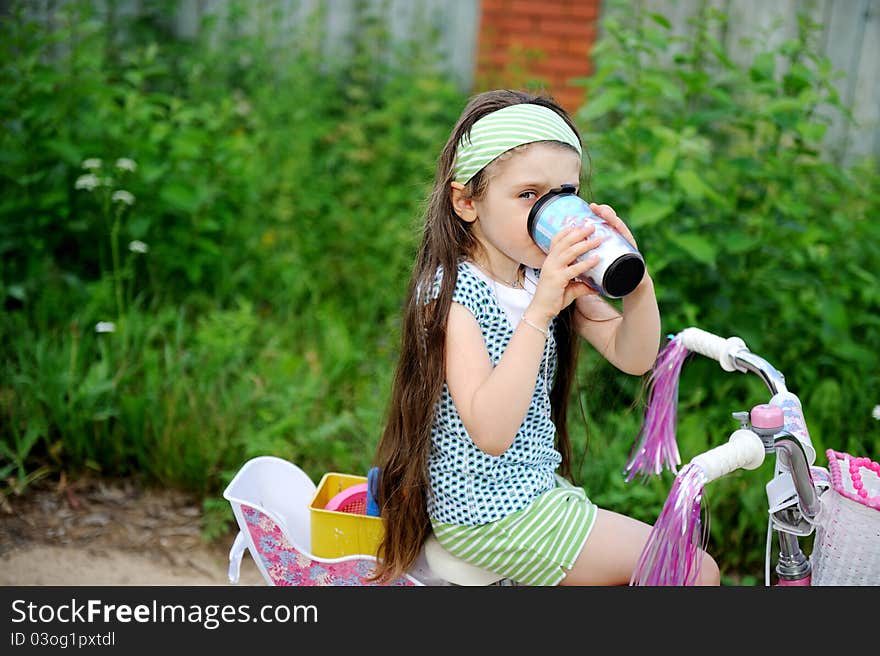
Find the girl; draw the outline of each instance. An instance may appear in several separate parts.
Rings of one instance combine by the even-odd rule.
[[[469,562],[527,585],[606,585],[628,584],[651,526],[592,504],[584,492],[556,474],[570,475],[570,447],[567,426],[567,406],[580,337],[586,340],[617,368],[637,376],[651,369],[660,344],[660,321],[652,280],[647,271],[637,288],[622,300],[622,314],[575,277],[596,265],[598,256],[575,260],[599,245],[591,227],[558,232],[547,255],[533,242],[525,226],[530,209],[540,195],[567,183],[579,187],[582,152],[580,137],[571,119],[550,99],[502,89],[477,95],[467,104],[441,154],[405,309],[400,356],[392,391],[388,421],[378,448],[376,463],[381,471],[377,494],[385,529],[377,578],[397,576],[413,564],[431,530],[447,550]],[[592,209],[635,246],[631,233],[610,206],[591,204]],[[704,554],[701,583],[717,585],[719,576],[714,560]]]

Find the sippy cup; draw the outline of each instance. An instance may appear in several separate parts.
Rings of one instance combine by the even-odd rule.
[[[604,238],[599,246],[579,257],[578,262],[597,253],[601,258],[598,264],[578,277],[601,294],[609,298],[621,298],[632,292],[642,279],[645,271],[645,263],[641,254],[623,237],[590,209],[589,204],[577,195],[573,185],[564,185],[559,188],[552,189],[536,201],[528,216],[528,230],[531,237],[544,252],[549,252],[551,240],[556,233],[566,228],[595,224],[595,236]]]

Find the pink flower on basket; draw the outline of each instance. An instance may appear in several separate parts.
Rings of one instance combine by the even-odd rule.
[[[280,563],[276,562],[268,568],[268,572],[270,576],[274,581],[278,581],[282,579],[286,573],[287,569],[285,566]]]
[[[331,573],[327,571],[319,572],[315,578],[316,585],[330,585],[333,581],[333,577]]]
[[[264,514],[260,514],[258,524],[259,528],[264,531],[271,531],[274,529],[275,525],[274,521]]]

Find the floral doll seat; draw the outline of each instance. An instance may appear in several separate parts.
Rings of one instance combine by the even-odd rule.
[[[370,578],[377,558],[368,554],[329,559],[310,554],[311,543],[309,505],[317,487],[300,468],[283,459],[270,456],[260,456],[246,462],[223,492],[223,496],[231,505],[240,530],[230,551],[229,583],[238,583],[241,559],[245,551],[249,551],[266,582],[276,586],[378,585]],[[422,581],[408,574],[383,585],[408,586],[425,585]]]

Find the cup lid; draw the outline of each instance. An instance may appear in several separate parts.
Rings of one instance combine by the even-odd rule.
[[[602,285],[605,291],[605,295],[611,298],[620,298],[632,292],[642,280],[645,270],[645,263],[643,257],[636,253],[627,253],[620,256],[608,266],[603,276]]]

